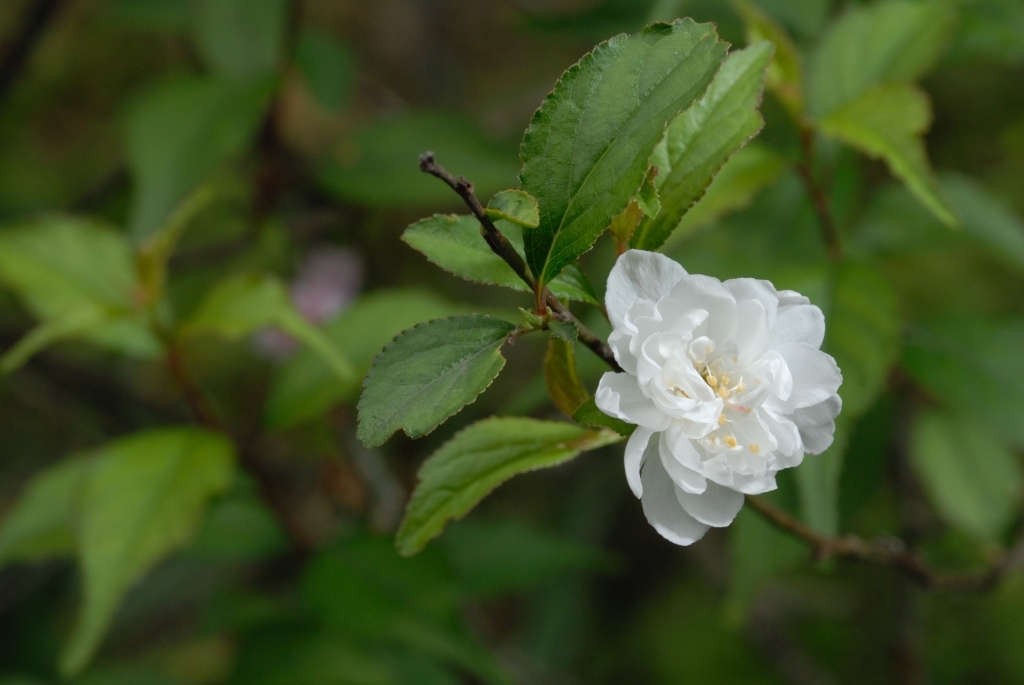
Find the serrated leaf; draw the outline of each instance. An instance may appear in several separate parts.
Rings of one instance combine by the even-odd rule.
[[[579,331],[578,326],[575,322],[571,321],[564,322],[553,320],[548,322],[548,328],[553,338],[559,339],[567,343],[575,343],[578,338]]]
[[[492,417],[478,422],[465,429],[443,445],[424,463],[419,472],[417,485],[396,538],[397,548],[402,555],[414,555],[442,531],[448,520],[461,518],[497,486],[514,476],[528,471],[555,466],[572,459],[582,452],[617,442],[622,438],[611,431],[592,431],[572,424],[525,418]]]
[[[758,109],[762,98],[765,75],[773,50],[771,43],[762,42],[729,55],[705,94],[697,103],[672,122],[654,153],[652,162],[660,171],[655,181],[662,198],[662,210],[656,217],[644,219],[632,238],[631,246],[638,249],[653,250],[661,246],[677,227],[689,208],[701,198],[714,177],[730,157],[760,131],[764,122]]]
[[[653,149],[664,133],[667,124],[704,93],[726,54],[726,44],[718,40],[712,24],[697,24],[688,19],[670,24],[655,24],[638,34],[618,36],[603,43],[566,71],[535,115],[525,135],[521,151],[523,165],[520,175],[523,188],[537,198],[540,208],[540,225],[524,234],[527,261],[539,283],[546,284],[591,247],[640,189]]]
[[[544,361],[544,378],[553,404],[567,416],[572,417],[582,404],[591,398],[583,385],[576,369],[574,344],[551,335]]]
[[[955,17],[949,4],[941,1],[921,2],[910,0],[895,0],[866,6],[850,5],[847,10],[826,32],[815,57],[809,79],[809,103],[812,114],[819,119],[848,104],[876,85],[895,82],[912,82],[924,75],[938,59],[948,40]]]
[[[132,235],[140,241],[162,226],[184,197],[224,163],[242,151],[255,134],[264,112],[276,88],[276,81],[272,78],[244,84],[208,77],[173,77],[151,86],[129,108],[126,118],[124,141],[128,164],[135,186],[129,223]]]
[[[941,221],[949,226],[957,226],[957,219],[940,196],[941,192],[930,166],[922,135],[931,125],[931,109],[927,96],[915,86],[904,84],[889,84],[875,87],[831,114],[820,122],[821,129],[825,134],[839,139],[871,157],[883,159],[892,173],[906,184],[913,194]]]
[[[640,223],[644,219],[645,214],[639,203],[634,198],[625,209],[613,218],[609,226],[609,232],[621,243],[626,243],[630,240]]]
[[[1023,477],[1017,458],[998,442],[990,431],[971,420],[932,411],[923,413],[916,418],[911,431],[911,458],[916,473],[942,516],[952,524],[982,539],[995,539],[1009,523],[1021,498]]]
[[[609,428],[624,437],[630,436],[636,428],[636,424],[631,424],[606,414],[597,407],[595,401],[591,398],[584,402],[574,413],[572,418],[581,425],[596,428]]]
[[[379,290],[362,297],[344,312],[324,325],[321,332],[355,368],[355,377],[347,381],[339,378],[319,355],[307,349],[298,351],[277,371],[269,392],[265,413],[267,424],[273,428],[286,428],[322,415],[334,405],[344,401],[356,401],[359,389],[358,380],[365,376],[375,355],[398,334],[420,322],[469,312],[468,307],[447,302],[427,292],[394,289]]]
[[[1024,324],[1021,320],[991,321],[975,318],[959,318],[935,323],[925,328],[918,328],[909,336],[903,359],[905,368],[915,381],[954,411],[975,417],[996,434],[1016,447],[1024,447],[1024,354]]]
[[[355,68],[354,59],[344,44],[332,35],[311,29],[307,29],[301,33],[295,48],[295,61],[309,90],[321,105],[328,109],[338,109],[349,102],[355,79]]]
[[[295,308],[283,283],[275,277],[263,273],[229,277],[213,288],[181,330],[182,335],[212,334],[236,340],[269,326],[275,326],[293,336],[322,358],[342,382],[351,382],[356,378],[351,364],[322,332],[303,318]]]
[[[93,465],[93,460],[86,457],[72,457],[46,469],[35,476],[10,512],[4,517],[0,533],[0,567],[12,561],[35,561],[52,556],[70,556],[74,553],[81,492]]]
[[[527,228],[535,228],[539,223],[539,208],[536,198],[521,190],[505,190],[494,195],[488,203],[485,213],[493,220],[505,220]]]
[[[639,208],[645,216],[653,219],[661,212],[661,203],[658,186],[655,180],[660,170],[657,166],[652,166],[648,170],[639,191],[634,200]]]
[[[785,28],[772,17],[748,0],[734,0],[733,5],[744,22],[747,45],[752,45],[762,41],[770,41],[775,47],[775,52],[767,71],[765,87],[774,93],[794,117],[801,117],[803,110],[803,76],[799,52]]]
[[[95,463],[82,494],[79,528],[79,553],[83,579],[83,606],[75,628],[61,655],[60,670],[66,676],[76,675],[86,666],[99,645],[124,593],[156,562],[173,550],[184,546],[199,527],[207,500],[227,487],[233,472],[233,448],[225,438],[217,434],[197,429],[184,428],[146,431],[109,443],[95,452]]]
[[[400,334],[374,360],[364,382],[364,390],[358,404],[359,422],[357,436],[368,448],[380,445],[400,428],[413,439],[427,434],[472,401],[488,387],[505,365],[500,349],[515,326],[503,320],[483,315],[451,317],[420,324]]]
[[[251,80],[274,73],[281,60],[288,14],[288,0],[192,0],[190,7],[192,15],[192,34],[200,54],[210,68],[221,75],[240,80]]]
[[[458,276],[474,282],[508,287],[521,292],[533,292],[503,259],[494,254],[480,233],[480,224],[473,216],[435,215],[412,224],[403,234],[402,239],[438,266]],[[561,275],[547,285],[556,297],[599,305],[600,301],[586,277],[577,265],[569,265]],[[498,220],[496,225],[518,252],[523,255],[523,235],[521,227],[508,221]]]

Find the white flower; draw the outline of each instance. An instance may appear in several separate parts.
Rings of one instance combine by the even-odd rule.
[[[745,495],[774,490],[776,472],[800,464],[805,452],[819,454],[831,444],[841,401],[836,393],[843,379],[833,358],[819,349],[825,333],[822,310],[794,291],[777,291],[768,281],[749,279],[718,280],[712,277],[688,274],[679,264],[660,254],[632,249],[620,257],[608,279],[606,305],[614,329],[608,341],[624,373],[605,373],[596,392],[596,403],[603,412],[637,425],[625,448],[626,478],[651,524],[666,539],[684,546],[699,540],[710,527],[727,527],[741,509]]]

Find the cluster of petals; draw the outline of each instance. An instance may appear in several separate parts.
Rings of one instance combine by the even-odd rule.
[[[637,426],[625,446],[625,468],[628,485],[641,501],[646,518],[664,538],[684,546],[699,540],[709,528],[729,526],[742,507],[745,495],[775,490],[778,471],[801,464],[805,453],[818,454],[831,445],[841,402],[837,392],[843,378],[833,358],[820,350],[825,330],[823,313],[806,298],[793,291],[777,291],[769,281],[745,278],[722,281],[710,276],[688,274],[680,264],[658,253],[630,249],[619,258],[608,279],[606,305],[613,329],[608,342],[624,372],[603,375],[595,399],[601,411]]]

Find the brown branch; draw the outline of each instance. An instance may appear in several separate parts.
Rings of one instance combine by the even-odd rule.
[[[214,430],[223,431],[223,425],[220,419],[207,400],[202,390],[192,378],[187,369],[180,347],[175,342],[168,345],[166,358],[169,370],[198,423],[207,428]]]
[[[63,0],[37,0],[26,12],[25,20],[6,51],[3,60],[0,64],[0,104],[6,99],[11,87],[24,67],[36,44],[44,32],[48,23],[62,4]]]
[[[536,282],[530,273],[527,264],[486,213],[484,208],[476,197],[473,184],[461,176],[457,178],[436,162],[434,154],[429,151],[420,156],[420,170],[442,180],[458,194],[470,209],[481,225],[481,234],[493,252],[509,265],[513,270],[530,288],[536,292]],[[544,315],[548,306],[552,311],[552,316],[559,321],[576,323],[579,340],[617,372],[622,370],[618,364],[610,347],[578,320],[546,287],[543,291],[537,292],[537,306],[538,314]]]
[[[800,134],[801,146],[801,160],[796,167],[811,199],[820,222],[829,258],[837,263],[844,256],[838,230],[827,195],[815,178],[813,171],[814,143],[814,130],[808,125],[802,125]]]
[[[944,573],[931,568],[919,555],[908,549],[901,540],[893,538],[881,538],[870,541],[852,535],[836,538],[823,535],[761,497],[746,495],[746,501],[774,525],[794,535],[810,545],[815,557],[821,559],[833,556],[897,568],[917,584],[929,589],[969,591],[980,591],[992,588],[1005,576],[1024,565],[1024,539],[1008,554],[1003,556],[984,571],[969,573]]]

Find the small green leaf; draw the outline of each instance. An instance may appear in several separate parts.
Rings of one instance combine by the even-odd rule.
[[[536,199],[527,192],[520,190],[506,190],[495,194],[489,202],[485,212],[493,220],[502,219],[527,228],[536,228],[539,223],[539,207]]]
[[[1023,479],[1020,466],[1015,456],[999,443],[989,430],[973,421],[936,412],[924,412],[916,418],[911,433],[911,456],[914,469],[941,515],[952,524],[980,538],[990,540],[996,538],[1008,525],[1021,498]]]
[[[635,232],[640,223],[644,218],[645,214],[638,201],[634,198],[624,210],[613,218],[609,226],[609,231],[619,242],[627,244]]]
[[[60,669],[65,676],[75,676],[84,669],[100,644],[124,593],[156,562],[172,551],[184,546],[199,527],[207,500],[226,488],[232,476],[234,456],[231,444],[220,435],[197,429],[184,428],[147,431],[108,444],[95,452],[95,463],[82,493],[79,527],[79,551],[83,580],[83,607],[74,631],[61,656]]]
[[[876,85],[895,82],[912,82],[924,75],[939,58],[949,39],[955,16],[950,5],[941,1],[894,0],[865,6],[850,5],[845,13],[832,25],[823,38],[812,65],[809,81],[809,103],[812,114],[819,119],[848,104]]]
[[[803,75],[799,53],[792,39],[784,28],[772,17],[748,0],[733,0],[733,5],[744,22],[747,44],[753,45],[763,41],[769,41],[775,46],[775,53],[768,68],[765,83],[765,87],[776,95],[794,118],[802,117],[803,109]]]
[[[60,340],[85,335],[107,323],[113,318],[109,313],[90,304],[43,322],[30,331],[0,357],[0,375],[9,374],[21,367],[32,356]]]
[[[553,320],[548,323],[548,328],[553,338],[559,339],[568,343],[574,343],[578,338],[579,331],[576,323],[572,321],[563,322]]]
[[[200,54],[208,66],[221,75],[244,81],[259,78],[275,72],[281,60],[288,14],[288,0],[191,0],[193,36]]]
[[[397,430],[403,429],[409,437],[420,437],[429,433],[485,390],[502,369],[505,362],[500,349],[515,326],[503,320],[483,315],[469,315],[437,320],[418,325],[402,333],[375,358],[364,382],[364,390],[358,404],[359,421],[357,437],[370,448],[382,444]]]
[[[575,351],[573,343],[551,335],[544,361],[544,377],[553,404],[567,416],[572,417],[582,404],[591,398],[583,385],[576,370]]]
[[[820,122],[821,130],[828,135],[839,139],[873,158],[882,158],[893,174],[904,182],[913,193],[936,217],[949,226],[957,226],[957,219],[940,196],[941,192],[930,166],[922,135],[931,125],[931,109],[927,96],[915,86],[903,84],[877,86],[831,114]]]
[[[310,91],[321,105],[328,109],[336,110],[349,102],[355,79],[355,68],[354,59],[344,44],[331,35],[310,29],[301,32],[295,50],[295,61]]]
[[[192,316],[181,329],[181,335],[214,334],[230,339],[239,339],[265,327],[275,326],[294,337],[320,356],[343,382],[351,382],[356,376],[350,363],[321,331],[304,319],[294,306],[283,283],[274,276],[253,274],[228,278],[210,291]]]
[[[537,198],[540,208],[540,225],[524,234],[527,260],[538,282],[546,284],[589,249],[639,191],[650,162],[651,153],[663,135],[667,124],[703,94],[726,54],[727,45],[719,40],[711,24],[697,24],[688,19],[670,24],[655,24],[638,34],[618,36],[603,43],[566,71],[534,116],[520,149],[523,165],[520,175],[523,188]]]
[[[499,257],[489,247],[480,232],[480,224],[473,216],[435,215],[412,224],[401,237],[409,245],[426,256],[430,261],[449,272],[473,282],[504,286],[523,292],[532,292],[523,280]],[[569,265],[562,275],[547,285],[556,297],[599,305],[600,301],[586,277],[577,265]],[[509,221],[499,220],[495,224],[519,254],[523,255],[523,235],[521,227]]]
[[[593,428],[609,428],[625,438],[629,436],[636,430],[636,425],[628,423],[617,418],[609,416],[600,410],[593,399],[587,399],[574,413],[572,418],[579,424]]]
[[[74,457],[62,461],[37,474],[29,484],[16,505],[6,516],[0,529],[0,567],[12,561],[35,561],[52,556],[72,556],[75,550],[76,529],[79,518],[81,492],[93,465],[93,460],[86,457]]]
[[[676,118],[668,128],[662,141],[655,150],[652,162],[661,170],[655,181],[662,198],[662,211],[656,217],[644,219],[631,240],[632,248],[652,250],[661,246],[677,227],[689,208],[700,199],[716,174],[726,161],[760,131],[764,122],[758,109],[761,102],[766,70],[771,59],[773,49],[770,43],[762,42],[728,56],[705,94],[695,105]]]
[[[592,431],[572,424],[525,418],[508,418],[492,417],[478,422],[463,430],[439,448],[421,467],[417,485],[396,538],[397,548],[402,555],[414,555],[442,531],[448,520],[461,518],[497,486],[514,476],[528,471],[555,466],[570,460],[582,452],[617,442],[621,437],[610,430]]]
[[[648,171],[641,186],[639,191],[636,196],[635,201],[637,205],[644,215],[652,219],[656,217],[661,211],[661,203],[658,186],[655,180],[660,170],[657,166],[652,166]]]

